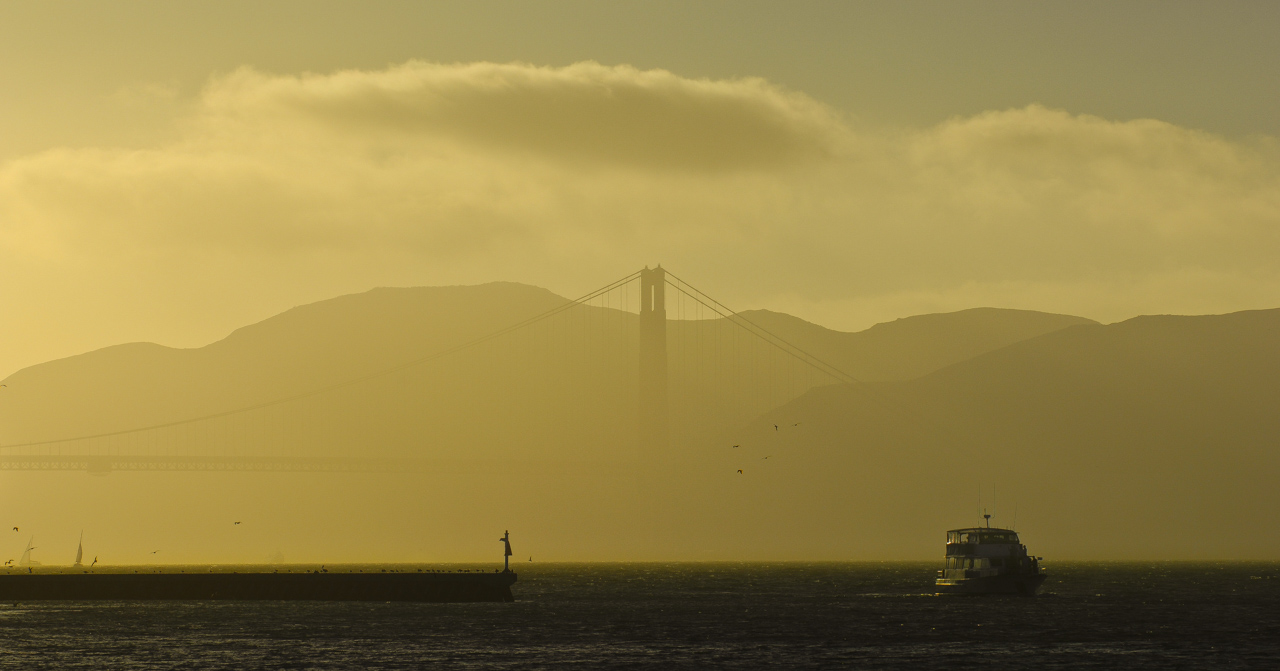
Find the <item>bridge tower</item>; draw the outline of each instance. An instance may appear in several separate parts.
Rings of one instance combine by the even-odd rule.
[[[664,449],[668,446],[668,371],[666,333],[666,316],[664,294],[665,282],[665,271],[660,265],[652,270],[647,267],[641,271],[640,282],[641,291],[639,320],[638,433],[641,448]]]

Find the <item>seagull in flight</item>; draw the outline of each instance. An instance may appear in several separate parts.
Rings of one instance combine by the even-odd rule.
[[[737,469],[737,473],[739,474],[743,474],[743,470],[741,469]]]
[[[20,527],[16,526],[12,528],[14,532],[18,532]]]
[[[158,553],[159,550],[155,550],[150,553],[150,554],[154,554]]]
[[[240,525],[241,523],[240,521],[236,521],[235,520],[234,525]]]
[[[740,446],[735,444],[735,445],[732,446],[732,448],[737,448]]]
[[[766,460],[768,459],[773,455],[770,455],[763,457],[762,460]]]

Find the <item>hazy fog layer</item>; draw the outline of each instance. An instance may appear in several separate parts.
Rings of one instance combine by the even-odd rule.
[[[1193,317],[1145,317],[1107,326],[1064,315],[988,309],[920,316],[845,334],[774,312],[750,313],[752,323],[870,383],[842,385],[719,318],[668,322],[670,446],[642,445],[638,439],[638,319],[617,300],[577,308],[462,351],[454,348],[565,302],[537,287],[499,283],[479,286],[374,290],[296,308],[201,349],[181,350],[135,342],[31,367],[7,378],[0,415],[4,453],[114,457],[408,457],[417,465],[385,473],[127,472],[5,472],[1,497],[4,525],[23,528],[0,547],[16,554],[36,535],[40,561],[65,562],[84,528],[92,551],[112,562],[145,562],[159,548],[167,561],[264,561],[278,553],[294,561],[459,560],[493,556],[483,529],[510,528],[521,537],[520,552],[550,559],[856,559],[936,557],[944,529],[974,524],[978,487],[996,488],[997,524],[1018,525],[1035,551],[1057,558],[1201,559],[1264,558],[1275,553],[1275,438],[1280,310]],[[129,434],[30,445],[24,443],[106,433],[212,415],[209,419]],[[293,396],[291,401],[224,416],[218,414]],[[671,314],[692,316],[687,301],[671,300]]]
[[[637,303],[635,292],[568,312],[437,360],[428,358],[565,304],[565,299],[535,287],[498,282],[481,286],[380,289],[303,306],[242,329],[205,348],[182,350],[141,343],[121,345],[31,367],[7,378],[0,413],[0,442],[7,454],[181,457],[389,457],[417,459],[421,467],[409,473],[165,473],[5,472],[2,523],[21,528],[0,551],[37,536],[43,561],[58,562],[83,526],[93,552],[112,562],[148,561],[151,550],[161,548],[167,561],[262,561],[278,551],[295,560],[467,559],[485,555],[479,530],[506,524],[524,538],[521,546],[546,559],[782,557],[908,555],[917,549],[829,542],[821,535],[759,544],[759,534],[778,525],[757,522],[754,509],[781,495],[805,507],[806,489],[767,474],[760,443],[732,447],[749,423],[831,379],[721,319],[673,320],[668,324],[670,447],[641,446],[637,440],[637,317],[619,307]],[[863,379],[906,380],[1045,333],[1092,322],[1064,315],[983,309],[896,320],[859,333],[837,332],[775,312],[751,313],[751,322]],[[344,380],[364,381],[242,413],[136,433],[26,446],[20,444],[108,433],[206,416],[324,389]],[[813,467],[819,462],[778,452],[776,463]],[[745,508],[735,486],[765,487]],[[671,316],[687,313],[688,302],[672,296]],[[745,466],[751,480],[738,482],[734,471]],[[809,510],[807,516],[830,522],[830,514]],[[830,447],[847,454],[841,440]]]

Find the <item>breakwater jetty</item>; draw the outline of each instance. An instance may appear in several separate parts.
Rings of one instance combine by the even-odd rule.
[[[369,571],[316,569],[312,570],[256,570],[250,565],[243,571],[224,566],[215,570],[192,567],[117,569],[93,571],[52,569],[45,567],[36,570],[14,569],[0,573],[0,602],[48,600],[278,600],[455,602],[512,602],[514,598],[511,588],[517,580],[517,573],[507,570],[490,572],[413,570]]]

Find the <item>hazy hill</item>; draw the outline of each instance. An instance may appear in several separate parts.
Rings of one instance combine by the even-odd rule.
[[[978,487],[997,488],[997,523],[1018,524],[1035,551],[1055,557],[1214,558],[1277,556],[1280,540],[1272,532],[1280,521],[1280,418],[1280,309],[1213,316],[1149,316],[1110,325],[1078,325],[1008,346],[909,381],[868,386],[816,388],[737,437],[745,454],[720,455],[721,468],[748,463],[762,491],[743,504],[793,518],[787,532],[799,539],[819,537],[821,528],[837,528],[841,519],[858,519],[859,533],[846,544],[878,555],[913,546],[920,552],[937,545],[941,529],[977,524]]]
[[[506,282],[477,286],[379,289],[294,308],[201,348],[180,350],[147,343],[125,344],[27,368],[9,377],[6,401],[0,409],[4,444],[115,431],[221,412],[310,391],[436,354],[567,303],[566,299],[539,288]],[[306,441],[339,452],[345,435],[362,450],[425,451],[426,455],[458,454],[441,444],[538,442],[514,414],[558,435],[545,437],[564,448],[565,414],[588,414],[598,426],[569,425],[589,440],[628,441],[634,425],[635,315],[605,308],[581,307],[549,321],[449,357],[390,376],[287,404],[257,419],[258,425],[283,422],[327,429]],[[863,380],[908,379],[1027,338],[1089,320],[1027,311],[981,309],[903,319],[856,333],[836,332],[783,314],[763,311],[745,313],[744,317]],[[717,431],[791,399],[814,385],[831,382],[718,320],[670,323],[675,422]],[[279,448],[280,440],[233,430],[246,453]],[[497,418],[512,432],[495,431]],[[566,456],[558,448],[544,457]],[[788,385],[776,382],[785,373]]]
[[[221,340],[201,348],[175,349],[149,343],[122,344],[22,369],[5,380],[12,391],[4,408],[4,443],[119,430],[228,410],[315,389],[407,362],[497,330],[565,303],[564,299],[542,289],[513,283],[495,283],[478,286],[402,288],[381,288],[300,306],[258,323],[240,328]]]
[[[1097,323],[1084,318],[1032,311],[989,308],[975,308],[956,312],[913,316],[879,324],[863,331],[850,333],[831,330],[785,314],[768,311],[747,311],[741,314],[747,319],[819,356],[862,381],[905,380],[921,376],[944,367],[1011,344],[1071,326]]]

